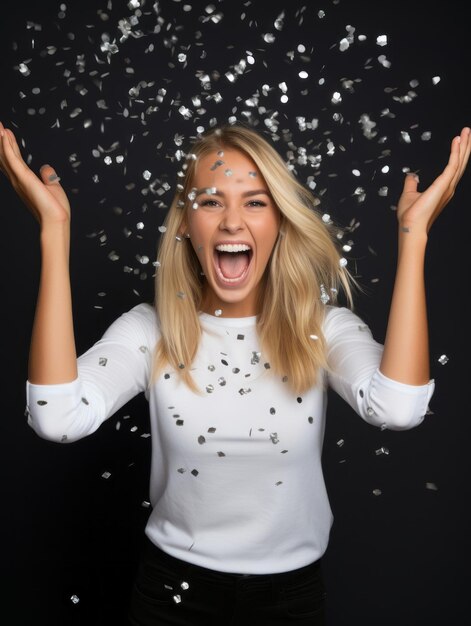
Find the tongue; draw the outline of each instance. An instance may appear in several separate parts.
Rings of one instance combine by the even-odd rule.
[[[224,277],[232,279],[237,278],[243,274],[249,263],[249,258],[247,254],[242,252],[240,253],[227,253],[221,252],[218,253],[219,261],[219,266]]]

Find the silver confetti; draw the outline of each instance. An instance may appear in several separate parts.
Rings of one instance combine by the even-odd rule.
[[[259,352],[253,351],[252,354],[251,363],[252,365],[257,364],[260,362],[261,353]]]
[[[322,283],[320,286],[321,296],[320,294],[320,299],[323,304],[327,304],[330,300],[330,297],[327,292],[324,285]]]

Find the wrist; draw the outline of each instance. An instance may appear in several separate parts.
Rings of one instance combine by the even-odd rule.
[[[62,248],[68,256],[70,245],[70,221],[64,221],[65,222],[42,223],[40,231],[40,243],[43,255],[52,252],[56,255]]]
[[[403,224],[399,223],[398,230],[398,236],[399,246],[412,246],[425,247],[428,241],[428,233],[424,229],[417,225],[411,224]]]
[[[50,238],[65,237],[70,237],[70,220],[66,219],[68,220],[49,222],[42,222],[40,225],[40,234],[41,240],[46,240]]]

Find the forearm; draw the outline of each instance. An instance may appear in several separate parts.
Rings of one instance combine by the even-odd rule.
[[[430,376],[428,327],[424,278],[424,265],[427,236],[424,232],[414,233],[412,229],[405,232],[400,229],[397,269],[384,345],[384,350],[379,370],[388,378],[404,383],[414,385],[422,385],[428,383]]]
[[[55,384],[69,382],[77,378],[77,360],[74,334],[69,266],[70,230],[70,222],[60,222],[43,227],[41,233],[41,268],[39,289],[30,347],[28,379],[32,384]]]

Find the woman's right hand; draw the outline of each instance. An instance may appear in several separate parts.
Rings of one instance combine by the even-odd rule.
[[[68,199],[61,185],[54,169],[49,165],[43,165],[40,169],[40,178],[30,169],[23,159],[14,134],[10,129],[5,129],[0,121],[0,169],[9,180],[18,195],[42,227],[50,224],[65,223],[69,221],[71,212]]]

